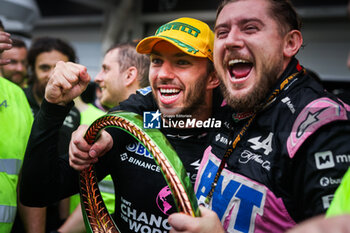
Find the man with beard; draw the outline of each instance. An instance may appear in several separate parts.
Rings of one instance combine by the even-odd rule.
[[[200,21],[190,18],[181,18],[170,22],[160,27],[155,35],[144,39],[137,45],[137,51],[144,54],[150,54],[150,60],[149,79],[151,86],[140,90],[113,110],[120,109],[137,113],[141,115],[147,111],[155,111],[160,110],[163,116],[182,115],[188,115],[198,121],[203,121],[211,117],[216,110],[212,110],[212,105],[220,106],[222,100],[217,89],[219,82],[215,74],[212,60],[213,42],[214,36],[208,25]],[[110,173],[115,184],[116,204],[116,212],[115,219],[121,232],[162,232],[170,230],[167,220],[168,215],[175,211],[175,205],[170,195],[169,189],[159,169],[150,154],[143,145],[124,133],[110,129],[110,134],[105,131],[101,134],[99,141],[106,142],[104,152],[108,152],[103,157],[96,158],[99,144],[89,145],[82,139],[86,128],[80,127],[74,135],[78,135],[72,140],[70,152],[72,158],[70,162],[75,169],[82,170],[94,162],[99,180]],[[74,169],[69,167],[68,161],[58,160],[53,147],[49,147],[57,131],[55,124],[61,122],[72,105],[71,101],[81,93],[90,79],[84,66],[77,64],[59,62],[50,78],[41,109],[36,119],[28,146],[23,167],[23,179],[21,183],[21,201],[27,205],[42,206],[78,191],[78,175]],[[165,134],[183,162],[193,184],[195,180],[198,166],[204,150],[209,142],[209,134],[206,128],[169,128],[160,129]],[[34,178],[40,176],[47,177],[46,181]],[[108,151],[114,146],[114,150]],[[43,169],[37,169],[39,165]]]
[[[219,136],[228,138],[228,151],[215,142],[207,149],[202,160],[195,186],[197,198],[204,204],[213,210],[200,218],[195,218],[177,213],[169,217],[169,223],[173,227],[172,232],[284,232],[299,222],[316,215],[326,212],[334,193],[350,163],[348,156],[350,152],[349,140],[350,136],[349,107],[327,91],[308,74],[295,57],[302,44],[302,38],[298,16],[289,1],[261,0],[226,0],[218,7],[215,28],[214,53],[214,64],[222,85],[223,94],[228,105],[234,110],[234,114],[229,115],[234,131],[221,131]]]
[[[27,74],[27,48],[25,43],[21,40],[16,38],[12,38],[12,48],[9,50],[4,51],[1,55],[0,53],[0,55],[2,59],[9,59],[10,63],[6,65],[0,66],[0,74],[5,78],[13,82],[23,88],[26,84]]]
[[[28,82],[28,87],[24,89],[25,94],[27,98],[34,116],[35,118],[44,99],[45,90],[50,75],[58,61],[75,62],[76,58],[74,49],[66,42],[58,38],[45,37],[41,37],[34,40],[28,52],[28,60],[30,75]],[[41,227],[40,231],[45,233],[45,223],[46,225],[46,231],[56,230],[68,216],[69,212],[69,200],[65,200],[58,203],[53,204],[45,208],[32,208],[19,204],[18,208],[18,213],[22,220],[25,229],[31,229],[35,224]],[[80,125],[80,116],[79,112],[76,108],[72,108],[61,126],[58,138],[56,138],[54,143],[57,144],[58,154],[61,155],[68,152],[70,138],[72,133]],[[16,221],[14,225],[13,232],[23,231],[19,216],[17,216]],[[38,227],[35,232],[39,232]]]
[[[28,58],[29,70],[31,74],[28,82],[29,86],[23,90],[26,95],[34,116],[38,113],[40,106],[43,101],[45,93],[45,89],[49,79],[49,77],[58,61],[71,62],[75,62],[76,59],[76,55],[73,47],[61,39],[49,37],[41,37],[34,40],[28,52]],[[71,134],[80,124],[80,115],[78,110],[74,106],[63,123],[59,144],[59,154],[63,154],[67,152]]]

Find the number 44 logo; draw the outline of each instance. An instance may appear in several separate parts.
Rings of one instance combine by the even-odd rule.
[[[263,149],[264,150],[264,154],[267,155],[271,152],[272,152],[272,142],[273,134],[271,131],[270,134],[265,139],[261,139],[262,136],[260,136],[253,138],[249,139],[248,142],[252,143],[251,148],[255,150]]]

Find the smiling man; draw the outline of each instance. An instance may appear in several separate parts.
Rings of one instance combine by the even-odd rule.
[[[222,99],[218,89],[219,81],[214,71],[213,60],[213,43],[214,35],[207,24],[192,18],[180,18],[161,26],[154,36],[146,38],[139,43],[136,49],[139,53],[150,55],[149,80],[152,88],[148,87],[140,90],[113,110],[119,109],[140,114],[160,110],[165,120],[171,116],[186,116],[203,121],[212,116],[217,110],[212,110],[212,106],[221,107]],[[169,188],[152,156],[143,145],[124,133],[110,129],[109,133],[103,132],[97,142],[92,146],[87,144],[83,137],[87,127],[81,127],[73,136],[70,151],[70,165],[80,171],[94,162],[99,180],[110,173],[115,183],[116,209],[115,219],[121,232],[166,232],[170,230],[167,217],[177,210]],[[78,64],[58,62],[51,76],[46,92],[46,96],[38,116],[34,124],[23,167],[23,177],[21,185],[21,200],[28,205],[37,206],[42,206],[78,191],[78,173],[70,167],[67,160],[61,160],[57,158],[55,148],[51,146],[57,132],[57,126],[63,119],[72,105],[71,101],[84,90],[90,78],[84,66]],[[191,182],[195,182],[197,171],[204,149],[208,146],[210,135],[207,128],[161,128],[183,162]],[[48,179],[33,179],[37,175]],[[46,169],[36,169],[40,165]],[[105,147],[100,151],[102,142]],[[114,150],[108,151],[114,146]]]
[[[21,87],[24,88],[26,84],[27,74],[27,48],[25,42],[19,39],[13,38],[12,41],[13,41],[12,48],[9,50],[5,51],[0,55],[2,59],[9,59],[10,63],[6,65],[0,66],[0,73],[7,79],[15,83]]]
[[[149,64],[149,60],[147,56],[138,54],[135,50],[137,44],[129,42],[130,43],[124,43],[118,44],[110,48],[106,53],[104,57],[101,70],[96,76],[94,80],[99,86],[101,89],[101,93],[100,102],[109,109],[118,105],[132,94],[136,93],[137,89],[143,88],[149,85],[148,76]]]
[[[234,132],[223,129],[205,153],[199,171],[195,189],[197,198],[216,213],[210,212],[197,219],[179,213],[169,216],[169,222],[173,227],[173,232],[284,232],[296,224],[310,217],[325,213],[344,173],[350,165],[350,160],[345,158],[350,154],[350,137],[349,106],[327,92],[308,74],[295,57],[302,45],[299,18],[288,0],[225,0],[218,9],[215,29],[214,52],[214,64],[222,85],[223,93],[227,103],[236,112],[229,116]],[[217,142],[224,137],[233,142],[227,152]]]

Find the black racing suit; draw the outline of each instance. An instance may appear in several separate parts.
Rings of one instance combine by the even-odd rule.
[[[168,215],[176,211],[169,189],[158,167],[150,154],[143,145],[121,130],[108,129],[114,139],[114,148],[107,154],[101,157],[96,165],[96,172],[99,180],[110,173],[115,184],[116,203],[115,220],[118,227],[122,232],[164,232],[170,229],[167,219]],[[56,151],[55,138],[59,127],[68,111],[69,107],[64,108],[44,101],[34,124],[23,164],[23,175],[20,198],[25,205],[34,206],[44,206],[50,203],[78,192],[78,173],[70,167],[66,158],[59,158]],[[209,144],[208,140],[210,134],[207,129],[185,129],[164,128],[160,130],[165,134],[182,161],[193,184],[194,183],[198,169],[204,150]],[[127,101],[123,102],[116,108],[134,112],[142,115],[144,111],[154,111],[158,109],[149,88],[139,90],[137,94],[131,96]],[[215,94],[218,103],[222,101],[220,94]],[[216,93],[220,90],[215,90]]]
[[[273,90],[280,86],[285,78],[296,72],[301,72],[285,85],[282,91],[266,106],[258,113],[230,156],[225,168],[222,172],[210,203],[210,207],[217,213],[227,232],[283,232],[297,223],[310,217],[324,213],[327,209],[332,199],[333,195],[350,163],[350,132],[349,111],[350,107],[323,89],[320,84],[301,71],[302,68],[294,58],[279,80]],[[230,109],[225,105],[220,111],[225,113],[230,119],[231,123],[227,130],[223,128],[215,134],[211,145],[205,152],[197,178],[195,188],[198,201],[203,201],[208,193],[227,145],[228,141],[232,141],[247,123],[251,116],[250,114],[229,114]],[[234,136],[229,136],[233,130],[229,127],[233,127]]]

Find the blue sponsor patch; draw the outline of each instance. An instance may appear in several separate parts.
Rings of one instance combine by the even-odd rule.
[[[149,86],[146,87],[141,89],[136,90],[138,91],[137,92],[143,95],[144,96],[145,96],[152,91],[151,87]]]

